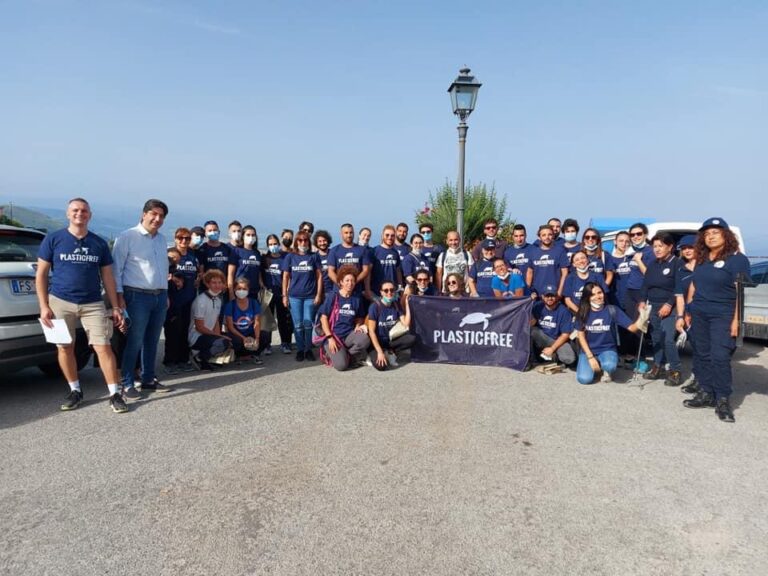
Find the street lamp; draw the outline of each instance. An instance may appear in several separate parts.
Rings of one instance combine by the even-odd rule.
[[[459,118],[458,130],[459,134],[459,170],[457,186],[458,195],[457,204],[457,230],[463,243],[465,242],[464,233],[464,198],[465,176],[465,146],[468,127],[466,123],[466,119],[474,109],[479,89],[481,85],[474,76],[470,75],[470,68],[462,68],[458,76],[448,89],[451,99],[453,111]]]

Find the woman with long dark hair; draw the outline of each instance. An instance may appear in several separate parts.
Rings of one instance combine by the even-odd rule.
[[[283,273],[282,286],[282,300],[284,305],[290,308],[297,348],[296,361],[302,361],[306,360],[311,361],[315,359],[312,350],[312,326],[316,309],[322,302],[323,288],[321,266],[316,254],[310,252],[310,235],[304,231],[299,231],[294,238],[293,250],[283,257],[282,268]]]
[[[735,422],[729,400],[732,390],[731,356],[735,348],[741,321],[737,298],[736,281],[749,279],[749,261],[739,250],[738,240],[723,218],[709,218],[700,228],[696,242],[696,263],[687,297],[690,308],[690,326],[695,343],[694,352],[696,359],[700,389],[693,398],[685,400],[683,404],[690,408],[713,407],[720,420],[726,422]],[[682,330],[686,323],[684,312],[678,302],[677,329]]]
[[[265,287],[272,291],[272,297],[268,305],[276,321],[281,343],[281,351],[285,354],[291,354],[291,341],[293,330],[293,326],[288,307],[283,303],[282,294],[282,265],[284,257],[287,253],[281,250],[280,238],[273,233],[267,236],[267,252],[263,259],[264,279]],[[271,340],[272,336],[271,332],[263,331],[260,338],[260,348],[259,353],[263,352],[267,355],[272,354]]]
[[[611,382],[613,373],[618,366],[617,333],[618,326],[622,326],[630,332],[645,331],[647,324],[640,319],[634,323],[620,308],[606,303],[605,291],[596,283],[590,282],[585,285],[576,318],[575,324],[581,349],[577,365],[577,381],[582,384],[590,384],[594,382],[595,376],[602,373],[602,382]]]

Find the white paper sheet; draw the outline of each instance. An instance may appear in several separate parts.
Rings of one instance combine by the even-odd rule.
[[[47,342],[54,344],[71,344],[72,339],[65,321],[61,319],[52,319],[53,327],[51,328],[45,326],[39,318]]]

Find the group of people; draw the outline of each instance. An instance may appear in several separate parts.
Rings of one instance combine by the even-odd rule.
[[[145,202],[139,224],[118,236],[111,252],[106,242],[89,230],[90,206],[80,197],[67,204],[68,228],[49,234],[40,246],[37,289],[43,323],[62,317],[72,332],[79,317],[98,358],[115,412],[127,411],[126,400],[138,400],[145,391],[166,392],[154,369],[160,334],[165,329],[164,365],[169,374],[183,370],[212,370],[217,359],[234,357],[259,364],[272,352],[272,331],[278,331],[280,352],[295,355],[296,361],[315,361],[315,349],[323,362],[339,370],[366,363],[381,371],[397,363],[397,354],[416,343],[410,331],[410,296],[534,298],[531,321],[531,359],[575,367],[578,383],[609,382],[622,357],[636,368],[637,333],[650,327],[653,362],[643,377],[679,387],[683,381],[675,336],[685,332],[694,349],[693,383],[683,389],[695,395],[683,403],[689,407],[713,406],[721,420],[732,422],[730,357],[738,327],[735,280],[750,271],[747,258],[738,252],[738,242],[722,218],[707,219],[697,236],[684,237],[677,244],[670,234],[658,234],[649,240],[647,227],[640,222],[615,236],[613,251],[604,252],[599,231],[591,227],[581,232],[575,219],[552,219],[537,228],[535,241],[529,244],[525,225],[515,224],[509,239],[499,237],[499,222],[489,218],[484,224],[484,238],[468,251],[456,231],[447,232],[445,247],[434,244],[432,224],[424,223],[410,237],[408,224],[386,225],[374,246],[371,229],[342,225],[338,245],[327,230],[315,230],[311,221],[268,236],[262,253],[256,229],[234,220],[227,225],[225,242],[217,221],[209,220],[202,226],[176,228],[171,249],[159,231],[168,213],[167,204],[155,199]],[[76,409],[82,399],[72,345],[59,345],[59,363],[71,389],[62,410]],[[122,335],[119,367],[110,344],[114,325]]]

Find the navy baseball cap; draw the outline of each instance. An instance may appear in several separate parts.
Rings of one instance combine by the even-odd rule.
[[[727,222],[723,218],[715,217],[706,219],[698,231],[702,231],[709,228],[716,228],[729,229]]]
[[[487,239],[483,241],[481,245],[482,249],[491,249],[495,250],[496,246],[496,242],[491,239]]]
[[[551,285],[546,285],[548,286],[545,286],[542,292],[542,295],[547,295],[551,294],[553,295],[557,295],[557,288]]]
[[[677,245],[677,249],[679,250],[687,246],[691,247],[695,246],[696,242],[696,235],[686,235],[681,237]]]

